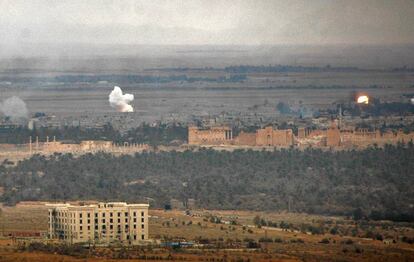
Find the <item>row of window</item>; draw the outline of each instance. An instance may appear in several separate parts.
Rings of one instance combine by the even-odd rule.
[[[70,227],[66,224],[62,223],[57,223],[56,226],[58,228],[66,228]],[[98,226],[98,219],[95,219],[95,228],[99,227]],[[87,223],[89,229],[90,225],[91,222],[88,218]],[[83,222],[82,220],[79,221],[80,227],[81,228],[82,228]],[[112,228],[113,219],[110,219],[108,222],[112,224],[110,225]],[[134,228],[136,228],[136,224],[135,223],[137,222],[135,218],[134,221]],[[102,219],[102,223],[105,224],[105,219]],[[118,218],[118,224],[122,223],[121,222],[120,218],[119,220]],[[128,221],[129,220],[125,219],[125,223],[129,223],[128,222]],[[144,218],[143,219],[142,217],[141,222],[144,223]],[[144,228],[144,224],[142,224],[141,227]],[[75,225],[73,225],[73,229],[75,229]],[[51,224],[49,220],[49,222],[49,227]],[[128,227],[128,225],[126,224],[125,227]],[[102,225],[103,228],[106,225]],[[119,228],[122,225],[118,225]]]
[[[133,213],[133,217],[136,217],[137,216],[137,212],[135,210]],[[102,212],[101,214],[103,214],[100,216],[104,217],[106,216],[106,212]],[[122,212],[117,212],[117,216],[120,217],[121,217]],[[124,212],[124,216],[127,217],[128,217],[129,213],[128,212]],[[109,216],[112,217],[114,212],[109,212]],[[97,218],[99,213],[97,211],[95,214],[95,218]],[[142,211],[141,214],[142,217],[144,217],[144,211]],[[79,218],[82,218],[82,213],[79,213]],[[87,213],[87,217],[90,218],[90,213]]]
[[[101,226],[102,230],[106,230],[106,225],[103,225]],[[112,231],[113,228],[113,224],[109,225],[109,227]],[[95,225],[95,230],[98,230],[99,228],[99,226],[97,225]],[[79,226],[79,230],[81,231],[83,230],[83,226]],[[141,229],[144,229],[145,227],[145,226],[143,223],[141,226]],[[136,230],[137,226],[135,223],[133,226],[134,230],[135,228]],[[92,227],[88,225],[87,228],[87,230],[90,230],[91,228]],[[125,230],[126,230],[130,227],[127,225],[125,225]],[[118,225],[118,230],[120,230],[121,226],[122,225]]]
[[[62,218],[58,218],[56,219],[58,223],[65,223],[69,220],[68,219]],[[70,224],[71,223],[75,223],[75,220],[73,219],[69,219]],[[81,219],[79,221],[80,224],[83,224],[82,216],[80,216]],[[134,217],[133,220],[134,223],[136,223],[138,218]],[[104,223],[106,222],[105,218],[104,218],[101,220],[103,224]],[[117,219],[118,223],[121,223],[121,219],[119,218]],[[141,222],[144,222],[144,217],[141,217]],[[98,218],[95,218],[95,223],[98,223]],[[110,218],[110,223],[113,223],[113,218]],[[125,218],[125,223],[128,223],[128,218]],[[90,219],[89,219],[87,220],[87,224],[90,224]],[[51,222],[49,219],[49,223]],[[95,217],[97,217],[96,215]],[[103,217],[105,217],[104,215]],[[89,218],[89,215],[88,217]]]
[[[109,223],[113,223],[114,221],[111,217],[109,220]],[[79,224],[83,224],[83,220],[81,218],[79,221]],[[95,222],[96,225],[97,223],[98,225],[99,221],[96,217]],[[101,220],[102,223],[106,223],[106,221],[104,218],[102,219]],[[135,218],[133,218],[133,223],[136,223],[137,221],[137,219]],[[142,216],[141,221],[143,224],[145,220]],[[119,217],[117,221],[119,223],[121,223],[121,219]],[[125,223],[128,223],[128,218],[125,218]],[[90,219],[88,219],[87,222],[87,224],[90,224]]]
[[[57,218],[58,217],[67,217],[69,212],[65,211],[60,212],[60,211],[56,213]],[[71,217],[75,218],[75,214],[71,212],[69,213],[69,217]],[[87,214],[86,212],[87,218],[89,218],[91,217],[91,213],[89,211]],[[118,217],[121,217],[122,213],[123,212],[116,212]],[[114,216],[114,212],[110,212],[108,216],[112,217]],[[133,213],[133,217],[135,217],[137,216],[137,212],[135,210]],[[83,216],[83,212],[79,213],[79,218],[82,218]],[[128,212],[124,212],[124,216],[127,217],[128,217],[129,213]],[[100,216],[104,217],[106,216],[106,212],[104,212],[100,213],[103,214]],[[95,218],[97,218],[100,212],[96,212],[95,214]],[[144,211],[141,211],[141,216],[144,217]],[[49,212],[49,216],[52,217],[53,212]]]
[[[142,234],[141,236],[141,240],[145,240],[145,234]],[[69,239],[69,237],[65,235],[61,238],[65,239]],[[137,240],[137,235],[133,235],[133,240]],[[95,234],[95,239],[99,239],[98,234]],[[85,236],[81,235],[80,234],[79,239],[83,239],[84,237]],[[128,234],[126,237],[127,241],[128,239],[129,241],[130,237]],[[118,235],[115,237],[119,239],[122,237],[119,235]],[[117,233],[120,234],[120,232]],[[89,237],[88,237],[89,239],[91,238]]]

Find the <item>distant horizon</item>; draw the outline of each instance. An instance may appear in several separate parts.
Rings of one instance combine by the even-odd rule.
[[[97,63],[88,64],[87,60],[105,59],[98,63],[113,64],[112,68],[123,68],[127,69],[136,68],[189,67],[221,67],[235,65],[289,65],[320,66],[329,65],[339,67],[381,68],[414,67],[414,44],[379,44],[375,45],[361,44],[306,44],[286,45],[282,44],[266,45],[213,45],[209,44],[201,45],[179,45],[107,43],[78,43],[48,43],[38,44],[25,43],[7,47],[0,44],[0,58],[9,61],[0,65],[0,69],[23,68],[30,66],[38,67],[47,63],[50,69],[61,68],[72,68],[67,62],[72,61],[74,66],[83,64],[89,68]]]
[[[186,44],[193,45],[248,45],[259,46],[278,45],[361,44],[407,44],[414,43],[414,32],[412,28],[414,21],[414,2],[409,0],[380,1],[376,0],[340,0],[336,1],[318,0],[309,1],[301,0],[283,1],[279,0],[269,1],[264,0],[200,1],[110,1],[46,1],[38,1],[2,0],[0,4],[0,45],[18,45],[22,43],[67,43],[71,42],[121,44],[178,45]]]

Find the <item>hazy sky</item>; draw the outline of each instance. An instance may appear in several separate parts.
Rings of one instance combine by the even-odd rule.
[[[414,0],[281,0],[267,1],[249,0],[217,1],[212,0],[198,1],[156,1],[152,0],[142,1],[105,1],[101,0],[63,1],[0,0],[0,45],[16,45],[22,43],[64,43],[147,44],[231,44],[241,45],[272,44],[334,44],[338,43],[371,44],[414,43]]]

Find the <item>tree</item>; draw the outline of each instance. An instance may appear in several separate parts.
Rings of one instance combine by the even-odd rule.
[[[353,219],[356,220],[361,220],[363,217],[363,212],[361,208],[358,208],[354,210],[353,213]]]
[[[256,215],[253,220],[254,225],[259,226],[261,226],[261,220],[260,216]]]

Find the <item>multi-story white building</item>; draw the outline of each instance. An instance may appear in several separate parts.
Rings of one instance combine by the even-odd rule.
[[[148,239],[148,204],[129,204],[122,202],[110,202],[108,203],[100,203],[96,205],[81,205],[77,206],[68,204],[48,204],[49,208],[49,238],[54,239],[59,239],[73,243],[80,243],[84,242],[95,243],[106,243],[118,241],[130,244],[137,244]]]

